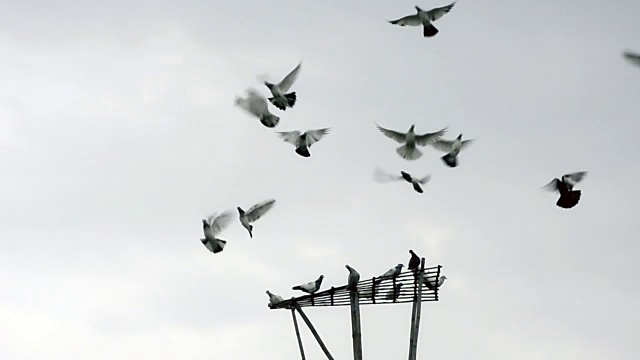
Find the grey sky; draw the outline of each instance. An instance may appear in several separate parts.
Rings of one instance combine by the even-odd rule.
[[[408,260],[411,247],[431,265],[443,264],[447,279],[439,302],[424,304],[418,358],[459,359],[637,359],[640,291],[636,285],[640,199],[636,183],[640,153],[637,145],[640,71],[621,59],[624,48],[640,51],[637,17],[640,2],[461,1],[436,24],[441,33],[425,40],[419,28],[392,26],[385,21],[448,2],[292,1],[169,1],[34,2],[0,1],[0,201],[0,358],[8,360],[69,359],[295,359],[299,357],[289,312],[268,310],[266,288],[286,298],[296,294],[290,287],[325,274],[324,287],[346,284],[348,263],[368,278]],[[264,73],[278,80],[302,60],[304,64],[296,85],[298,104],[285,112],[270,108],[282,118],[277,132],[332,126],[332,132],[312,148],[310,160],[297,156],[293,148],[232,103],[250,86],[268,92],[255,78]],[[407,356],[411,305],[362,307],[362,332],[365,359],[393,359]],[[378,132],[373,123],[405,132],[414,122],[419,133],[450,127],[446,139],[461,133],[476,140],[453,170],[443,165],[440,152],[427,147],[422,158],[411,163],[396,156],[395,143]],[[249,206],[269,198],[278,199],[275,208],[256,223],[252,240],[237,221],[220,236],[229,241],[224,253],[213,255],[201,245],[201,219],[212,212]],[[336,359],[352,356],[348,308],[319,308],[306,311]],[[555,207],[556,196],[539,189],[554,177],[576,170],[589,170],[580,204],[569,211]],[[377,184],[371,178],[375,166],[394,172],[405,170],[417,176],[433,174],[422,195],[405,183]],[[301,329],[309,360],[324,357],[306,328]]]

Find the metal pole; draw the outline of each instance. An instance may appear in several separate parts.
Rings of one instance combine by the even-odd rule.
[[[297,310],[317,341],[323,351],[329,360],[334,360],[334,359],[331,355],[326,347],[322,341],[319,335],[304,312],[302,310],[298,304],[294,302],[293,305],[296,310]]]
[[[350,292],[351,319],[352,327],[352,334],[353,348],[354,360],[362,360],[363,358],[362,352],[361,331],[360,317],[359,304],[359,295],[357,289],[351,289]]]
[[[305,356],[302,342],[296,317],[294,308],[291,308],[291,312],[298,343],[301,355],[301,360],[306,360]]]

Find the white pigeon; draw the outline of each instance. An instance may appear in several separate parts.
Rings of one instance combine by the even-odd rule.
[[[269,302],[268,306],[271,307],[280,303],[284,301],[284,299],[279,295],[274,294],[267,290],[266,293],[269,297]]]
[[[215,237],[229,226],[233,218],[233,213],[230,211],[226,211],[216,216],[215,212],[206,219],[202,220],[205,239],[199,239],[211,253],[216,253],[222,252],[227,242],[223,240]]]
[[[422,178],[415,178],[410,174],[404,171],[400,171],[400,176],[390,174],[378,168],[374,169],[374,180],[381,182],[386,182],[400,180],[405,180],[413,185],[414,190],[419,193],[423,193],[423,188],[419,185],[423,185],[430,181],[431,177],[432,176],[428,175]]]
[[[632,64],[637,65],[635,66],[640,66],[640,54],[636,53],[627,50],[623,52],[623,55],[626,60]]]
[[[245,212],[241,207],[237,207],[239,214],[239,218],[242,226],[246,228],[252,239],[252,235],[253,225],[250,224],[259,219],[265,214],[273,207],[275,203],[275,199],[271,199],[262,202],[255,205],[250,208]]]
[[[348,265],[344,265],[349,272],[348,278],[348,282],[347,284],[349,289],[356,289],[357,287],[357,283],[359,282],[360,278],[360,274],[354,269]]]
[[[324,276],[325,275],[320,275],[318,279],[316,281],[310,282],[292,287],[293,290],[300,290],[304,292],[309,294],[313,294],[319,290],[321,286]]]
[[[433,275],[429,273],[423,278],[423,282],[425,286],[429,289],[434,290],[442,285],[447,278],[446,276],[441,276],[438,280],[437,284],[433,281],[428,279],[427,275]]]
[[[309,130],[301,134],[300,131],[278,132],[278,133],[283,140],[296,146],[295,152],[303,157],[310,157],[309,147],[310,147],[315,143],[322,139],[325,135],[329,133],[330,128],[321,128],[323,129]]]
[[[446,133],[447,128],[443,128],[442,130],[432,133],[428,133],[420,135],[414,133],[415,125],[411,125],[411,126],[407,133],[403,133],[383,128],[376,124],[379,131],[389,138],[394,140],[402,145],[395,150],[403,158],[409,160],[415,160],[419,158],[423,155],[421,151],[415,147],[416,145],[425,146],[435,143],[442,136]]]
[[[266,98],[259,93],[254,89],[246,89],[247,98],[236,97],[235,104],[259,119],[263,125],[269,128],[273,128],[277,126],[280,120],[278,116],[271,114],[268,108],[268,104]]]
[[[457,138],[451,141],[449,140],[444,140],[440,139],[433,143],[433,147],[437,149],[448,153],[446,155],[442,156],[442,160],[450,167],[454,167],[458,166],[457,157],[461,150],[469,146],[475,139],[470,139],[462,141],[462,133]]]
[[[426,11],[417,6],[414,6],[418,13],[400,18],[396,20],[388,21],[392,24],[402,26],[423,26],[423,37],[434,37],[439,31],[432,23],[446,14],[452,9],[456,2],[454,2],[448,5]]]
[[[401,283],[397,283],[395,289],[390,289],[387,293],[385,297],[385,299],[390,300],[397,300],[398,296],[400,295],[400,291],[403,284]]]
[[[285,111],[287,107],[292,108],[296,101],[296,92],[286,93],[297,79],[302,63],[301,61],[294,70],[293,70],[279,83],[277,85],[266,81],[264,83],[269,89],[274,97],[269,98],[269,100],[272,104],[281,110]]]

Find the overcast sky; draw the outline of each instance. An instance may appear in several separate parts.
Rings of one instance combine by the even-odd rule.
[[[4,1],[0,1],[0,294],[0,356],[3,360],[136,359],[299,359],[290,312],[267,309],[266,288],[287,298],[297,294],[290,287],[325,275],[323,288],[346,284],[348,263],[366,277],[377,276],[399,262],[406,264],[410,247],[448,275],[438,303],[423,303],[418,359],[636,359],[640,357],[638,264],[639,162],[640,71],[622,59],[623,49],[640,50],[639,1],[461,1],[436,24],[441,33],[426,40],[420,28],[392,26],[385,21],[414,13],[414,4],[428,9],[448,2],[380,1],[107,1]],[[269,94],[256,77],[266,75],[277,82],[300,62],[304,62],[295,86],[299,102],[285,113],[270,107],[282,119],[276,131],[331,127],[333,132],[311,149],[312,158],[304,158],[233,102],[248,86]],[[405,359],[409,348],[410,304],[364,307],[361,311],[365,359]],[[419,161],[404,161],[394,152],[398,144],[378,132],[374,123],[403,132],[415,123],[418,134],[450,127],[446,139],[460,134],[477,140],[461,153],[457,169],[444,166],[441,152],[428,147]],[[255,224],[253,240],[236,220],[220,237],[229,241],[223,253],[210,254],[201,243],[201,219],[215,211],[247,207],[269,198],[277,199],[275,207]],[[351,358],[349,307],[305,310],[336,359]],[[581,202],[570,211],[554,206],[558,196],[540,189],[555,176],[587,169]],[[390,172],[407,171],[417,176],[433,175],[422,195],[405,183],[377,184],[371,177],[376,166]],[[308,360],[325,357],[302,322],[301,329]]]

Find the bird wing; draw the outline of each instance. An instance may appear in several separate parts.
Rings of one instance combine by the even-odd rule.
[[[559,184],[560,180],[556,178],[555,178],[547,184],[543,186],[543,189],[549,191],[554,192],[559,191],[558,182]]]
[[[298,141],[300,137],[301,133],[298,131],[291,131],[289,132],[278,132],[279,136],[286,142],[290,143],[296,146],[298,145]]]
[[[251,207],[245,214],[249,222],[253,222],[259,219],[273,207],[275,203],[275,199],[272,199],[262,202]]]
[[[436,140],[434,143],[430,144],[435,148],[442,151],[446,152],[450,152],[452,148],[453,142],[454,141],[448,140],[444,140],[438,139],[440,140]]]
[[[640,65],[640,54],[634,53],[630,51],[624,51],[623,54],[624,57],[630,62],[636,65]]]
[[[404,16],[404,17],[395,20],[387,21],[390,23],[395,25],[404,26],[418,26],[422,25],[422,22],[420,18],[417,14],[413,14],[413,15]]]
[[[230,211],[225,211],[216,216],[215,213],[208,217],[208,221],[210,228],[211,233],[215,236],[216,235],[227,228],[230,224],[234,217],[234,213]]]
[[[431,177],[432,176],[428,175],[420,179],[418,179],[415,181],[421,184],[425,184],[430,181]]]
[[[383,183],[387,183],[395,180],[399,180],[403,178],[400,176],[398,176],[388,173],[383,170],[379,168],[375,168],[374,171],[374,179],[376,182]]]
[[[583,180],[586,176],[588,172],[586,171],[579,171],[581,172],[577,172],[564,175],[563,178],[567,178],[570,182],[572,186],[578,183]]]
[[[461,142],[460,150],[461,148],[461,150],[466,148],[473,143],[475,139],[469,139]]]
[[[446,133],[447,129],[448,128],[444,128],[441,130],[436,132],[423,134],[424,135],[418,135],[415,137],[416,143],[422,146],[425,146],[433,143],[438,140]]]
[[[450,4],[442,7],[432,9],[427,12],[428,16],[431,20],[432,21],[438,20],[439,19],[450,11],[454,6],[456,2],[454,2]]]
[[[406,140],[406,133],[402,133],[395,131],[383,128],[380,126],[376,124],[376,126],[380,132],[384,133],[383,134],[389,138],[394,140],[399,143],[404,143]]]
[[[323,129],[319,129],[306,131],[306,143],[307,147],[309,147],[320,140],[327,134],[330,132],[330,128],[321,128]]]
[[[268,112],[268,107],[266,98],[254,89],[249,89],[245,92],[247,93],[247,98],[236,97],[235,104],[257,117],[259,117]]]
[[[277,86],[283,94],[288,91],[293,84],[296,80],[298,76],[299,72],[301,68],[302,62],[300,62]]]

